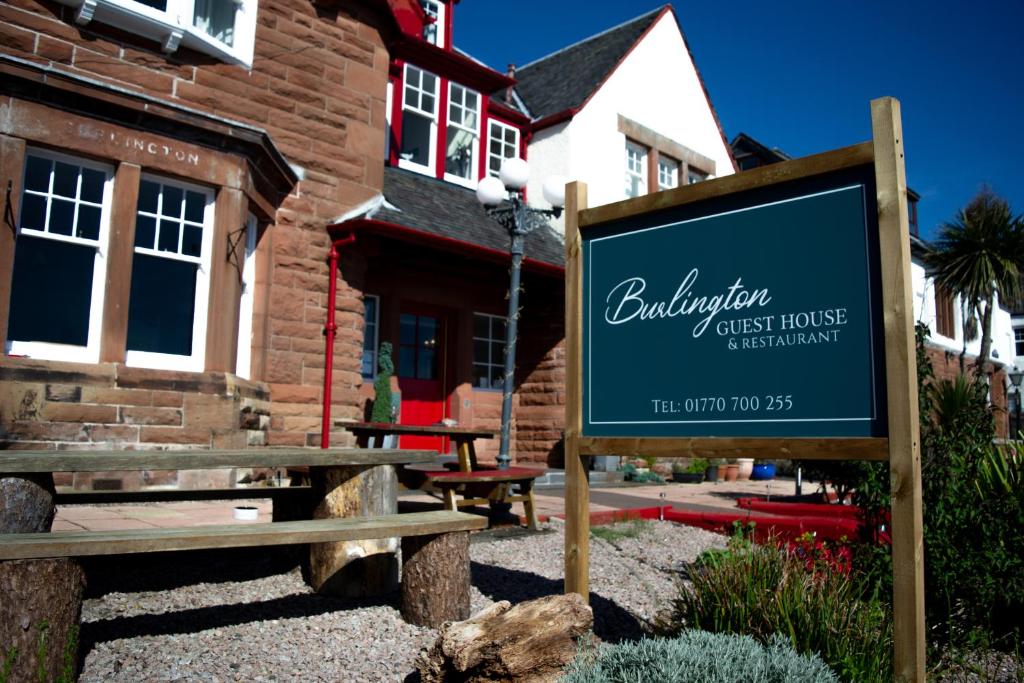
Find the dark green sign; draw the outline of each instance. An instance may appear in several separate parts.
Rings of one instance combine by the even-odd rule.
[[[586,228],[583,232],[583,431],[587,436],[857,437],[886,436],[885,376],[876,207],[873,168],[867,166],[766,188],[752,190]]]

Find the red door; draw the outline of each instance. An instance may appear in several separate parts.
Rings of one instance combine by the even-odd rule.
[[[446,368],[445,319],[435,313],[407,311],[401,314],[398,365],[399,386],[401,393],[400,425],[433,425],[447,417],[445,377]],[[447,439],[441,437],[401,436],[400,447],[410,449],[428,449],[446,453],[448,449]]]

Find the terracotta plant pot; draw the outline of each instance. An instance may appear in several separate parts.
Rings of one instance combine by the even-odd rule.
[[[754,458],[737,458],[738,472],[737,480],[749,480],[754,466]]]
[[[723,477],[724,481],[736,481],[738,477],[739,469],[739,465],[735,464],[728,464],[724,466],[724,472]]]

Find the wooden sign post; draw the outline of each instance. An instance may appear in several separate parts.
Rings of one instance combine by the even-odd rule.
[[[589,597],[589,489],[584,458],[600,454],[628,456],[785,458],[819,460],[888,460],[891,469],[894,584],[895,678],[902,681],[924,681],[925,663],[922,521],[918,411],[906,188],[899,103],[890,97],[872,101],[873,141],[588,210],[586,186],[575,182],[566,187],[566,493],[565,590]]]

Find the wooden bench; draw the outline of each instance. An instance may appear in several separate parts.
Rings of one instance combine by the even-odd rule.
[[[286,521],[309,518],[313,503],[312,487],[308,485],[291,486],[270,486],[202,489],[152,489],[130,490],[66,490],[58,489],[54,497],[54,503],[59,506],[110,504],[127,504],[169,502],[270,499],[272,503],[272,521]]]
[[[455,511],[460,507],[483,504],[523,502],[528,527],[536,530],[538,526],[533,488],[534,480],[545,473],[545,470],[519,467],[512,467],[505,469],[462,471],[421,471],[430,485],[443,493],[446,510]],[[518,486],[519,490],[518,495],[512,493],[513,486]],[[457,494],[464,497],[460,500],[456,498]]]

